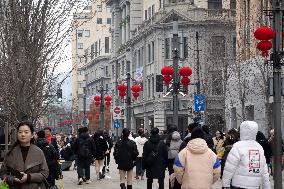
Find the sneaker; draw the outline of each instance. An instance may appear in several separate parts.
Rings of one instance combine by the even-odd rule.
[[[84,177],[82,178],[83,182],[86,182],[87,181]]]
[[[85,182],[86,184],[90,184],[92,182],[90,180],[86,180]]]
[[[100,180],[100,173],[97,173],[97,180]]]
[[[102,179],[106,176],[101,172],[99,172],[99,178]]]
[[[109,172],[109,166],[106,166],[106,171]]]
[[[82,185],[83,181],[83,179],[81,178],[79,178],[78,183],[78,185]]]
[[[135,176],[135,179],[139,179],[139,176]]]

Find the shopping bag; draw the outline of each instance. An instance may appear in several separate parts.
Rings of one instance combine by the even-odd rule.
[[[3,181],[1,181],[0,184],[0,189],[9,189],[9,185],[7,184],[5,180]]]

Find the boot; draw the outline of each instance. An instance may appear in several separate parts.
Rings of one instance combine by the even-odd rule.
[[[127,189],[132,189],[132,185],[127,185]]]
[[[123,183],[120,184],[121,189],[126,189],[125,184]]]

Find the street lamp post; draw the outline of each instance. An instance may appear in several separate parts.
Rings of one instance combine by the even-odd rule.
[[[100,109],[100,128],[103,128],[104,126],[104,121],[105,123],[104,116],[104,90],[105,92],[103,84],[103,78],[101,78],[100,94],[101,98]]]
[[[131,93],[130,82],[131,78],[130,69],[129,70],[130,66],[130,61],[127,61],[127,68],[128,66],[127,76],[126,81],[127,79],[127,89],[126,106],[126,129],[127,127],[130,131],[131,129]]]
[[[178,71],[178,60],[179,62],[178,47],[179,44],[178,39],[178,23],[176,18],[174,16],[173,21],[173,67],[174,71],[173,78],[173,124],[177,126],[178,127],[178,103],[179,85],[180,85]]]

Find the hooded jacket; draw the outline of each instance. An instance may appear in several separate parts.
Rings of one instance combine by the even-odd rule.
[[[252,121],[244,121],[240,126],[240,141],[234,144],[231,150],[228,155],[224,170],[223,177],[222,176],[223,187],[229,187],[232,180],[232,186],[237,187],[249,189],[258,189],[262,183],[263,185],[263,189],[269,189],[271,188],[268,171],[265,158],[263,149],[260,144],[255,141],[256,135],[258,130],[258,126],[256,122]]]
[[[78,138],[77,138],[72,146],[71,145],[72,150],[77,156],[79,162],[86,162],[90,164],[91,164],[92,160],[92,159],[94,156],[96,151],[96,147],[94,141],[89,135],[87,132],[82,132],[84,133],[80,133]],[[87,159],[85,158],[80,157],[79,153],[79,149],[83,147],[79,145],[83,143],[83,141],[87,141],[88,145],[88,149],[89,149],[91,154],[90,155]]]
[[[189,141],[187,145],[176,157],[174,164],[174,173],[178,182],[181,184],[181,189],[211,189],[213,184],[219,179],[221,170],[220,162],[215,153],[209,148],[208,148],[207,144],[205,140],[200,138],[196,138]]]
[[[139,153],[138,157],[142,157],[143,150],[144,144],[149,140],[145,137],[137,136],[139,137],[137,137],[134,139],[137,146],[138,151]]]
[[[170,146],[168,148],[168,159],[175,159],[175,158],[178,153],[182,142],[181,137],[179,133],[180,132],[175,131],[172,133],[172,137],[170,142]]]

